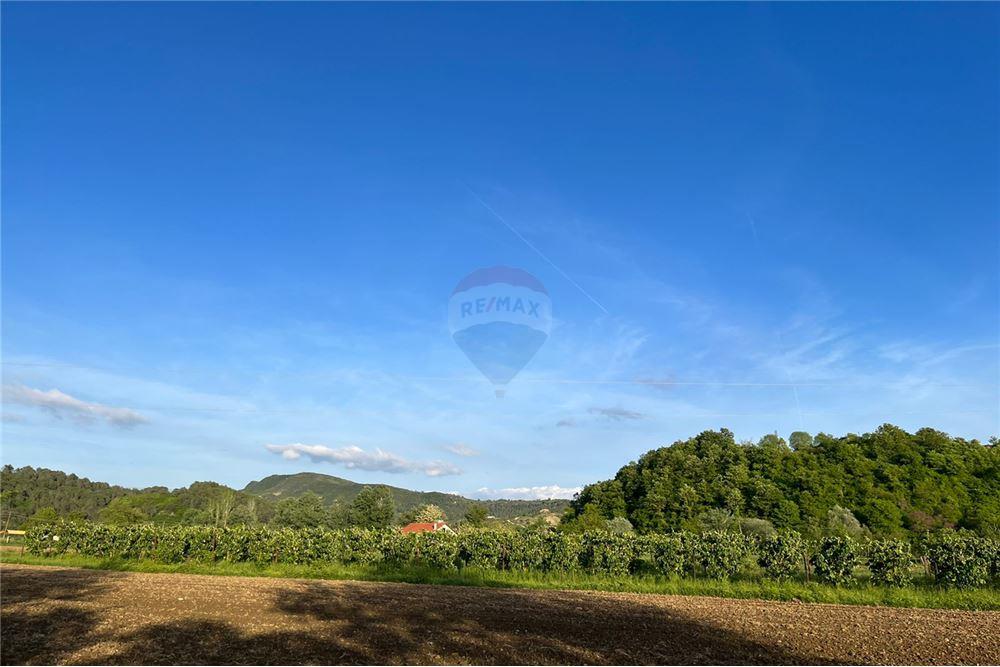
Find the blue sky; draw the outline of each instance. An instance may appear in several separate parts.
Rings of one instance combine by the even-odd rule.
[[[998,276],[1000,177],[1000,6],[986,4],[852,5],[157,4],[7,3],[3,23],[3,462],[61,469],[120,484],[176,486],[207,478],[238,486],[268,474],[315,470],[363,481],[484,496],[566,495],[657,446],[723,425],[747,440],[772,432],[864,432],[886,422],[983,439],[1000,432],[1000,280]],[[519,267],[538,277],[551,295],[553,324],[548,341],[500,399],[448,335],[448,297],[463,275],[494,264]]]

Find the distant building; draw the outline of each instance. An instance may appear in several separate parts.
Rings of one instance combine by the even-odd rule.
[[[435,532],[442,531],[450,533],[455,532],[443,521],[436,521],[432,522],[414,522],[402,527],[401,533],[412,533]]]

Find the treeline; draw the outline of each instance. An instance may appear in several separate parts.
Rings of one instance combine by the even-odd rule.
[[[213,482],[196,482],[189,486],[171,491],[163,487],[153,487],[139,490],[107,485],[57,471],[27,467],[15,469],[8,465],[0,469],[0,527],[23,528],[66,520],[73,522],[96,521],[116,526],[147,524],[171,526],[260,526],[331,529],[353,527],[379,528],[412,521],[451,520],[455,524],[465,522],[475,526],[489,523],[487,505],[471,504],[464,516],[448,517],[437,505],[427,504],[400,511],[389,488],[381,486],[366,486],[349,502],[326,504],[320,496],[312,492],[276,501],[241,492]]]
[[[987,444],[955,438],[928,428],[912,434],[888,424],[869,434],[838,437],[795,432],[787,441],[773,434],[755,442],[736,442],[730,430],[710,431],[650,452],[619,470],[613,479],[589,485],[575,498],[563,521],[569,530],[592,530],[611,524],[645,533],[685,530],[699,531],[732,529],[761,534],[793,529],[812,539],[827,535],[908,537],[943,528],[965,528],[985,536],[1000,537],[1000,455],[995,437]]]
[[[196,482],[187,487],[172,490],[162,487],[134,489],[97,482],[71,474],[42,468],[23,467],[17,469],[5,464],[0,470],[0,519],[5,527],[24,527],[33,523],[51,522],[57,519],[99,521],[120,525],[150,522],[167,525],[184,525],[217,524],[224,522],[256,524],[269,522],[274,514],[276,504],[213,482]]]
[[[363,485],[324,475],[308,474],[277,476],[263,480],[302,478],[307,481],[328,479],[348,487],[348,493],[329,498],[308,490],[301,490],[279,499],[268,493],[261,495],[236,490],[214,482],[196,482],[189,486],[173,490],[162,487],[134,489],[111,485],[48,469],[5,465],[0,470],[0,528],[17,528],[64,519],[76,521],[97,521],[114,525],[149,523],[160,525],[269,525],[277,527],[314,527],[337,528],[354,526],[375,527],[418,521],[446,520],[453,524],[468,522],[475,524],[516,522],[521,524],[545,521],[540,511],[565,508],[566,501],[491,500],[479,502],[449,494],[414,492],[382,485]],[[449,502],[447,513],[439,504],[418,501],[427,498],[446,498]]]
[[[872,584],[903,587],[911,582],[918,562],[938,585],[962,587],[988,586],[1000,578],[1000,541],[963,532],[941,531],[913,542],[897,539],[857,541],[849,537],[827,537],[813,542],[792,531],[761,537],[728,532],[649,534],[614,534],[606,531],[577,534],[557,531],[468,529],[458,532],[403,533],[396,529],[302,529],[183,527],[144,525],[117,527],[100,524],[66,522],[30,528],[25,546],[35,555],[77,554],[107,559],[149,559],[167,564],[186,561],[308,564],[327,563],[397,567],[414,565],[447,570],[468,567],[490,570],[567,573],[580,571],[615,576],[650,574],[725,579],[746,575],[777,580],[813,578],[836,585],[851,585],[865,569]]]
[[[432,505],[440,508],[452,520],[462,517],[475,505],[484,505],[488,514],[502,520],[535,515],[544,509],[561,515],[569,501],[560,499],[534,500],[474,500],[454,494],[435,492],[417,491],[386,485],[392,495],[397,511],[405,512],[421,506]],[[288,475],[272,475],[250,483],[242,490],[250,494],[274,500],[281,498],[298,497],[310,491],[319,495],[327,506],[345,508],[368,485],[358,483],[342,478],[314,472],[304,472]]]
[[[3,527],[18,528],[30,517],[42,508],[50,508],[58,516],[95,520],[99,512],[109,505],[114,499],[136,493],[138,490],[91,481],[73,474],[41,468],[24,467],[15,470],[10,464],[0,467],[0,522]]]

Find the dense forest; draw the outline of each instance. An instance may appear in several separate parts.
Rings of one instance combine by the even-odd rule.
[[[23,467],[16,470],[11,465],[4,465],[0,470],[0,519],[3,527],[17,527],[41,508],[51,508],[60,516],[96,520],[99,512],[117,498],[137,493],[137,490],[100,482],[94,482],[76,475],[42,468]]]
[[[149,522],[171,525],[191,525],[213,523],[218,512],[224,511],[236,521],[251,522],[268,521],[274,512],[274,504],[213,482],[196,482],[187,487],[171,490],[164,487],[134,489],[97,482],[72,474],[41,468],[24,467],[16,469],[6,464],[0,471],[0,520],[12,527],[20,526],[32,518],[57,516],[61,518],[94,520],[118,524]]]
[[[945,527],[967,528],[989,536],[1000,536],[1000,453],[995,436],[988,444],[955,438],[926,427],[913,434],[887,424],[872,433],[839,437],[793,432],[788,442],[773,434],[755,442],[736,442],[730,430],[712,431],[651,451],[620,469],[613,479],[589,485],[575,498],[563,522],[567,527],[590,528],[613,520],[641,533],[734,528],[763,532],[787,528],[812,536],[834,533],[880,536],[905,536]]]

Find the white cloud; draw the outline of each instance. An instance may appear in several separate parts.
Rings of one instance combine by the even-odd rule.
[[[445,445],[444,449],[459,456],[468,457],[478,456],[481,453],[476,449],[463,443],[454,443],[456,444]]]
[[[326,462],[341,465],[345,468],[392,473],[408,473],[419,472],[432,477],[461,474],[461,470],[452,464],[437,461],[425,462],[411,461],[377,448],[372,452],[368,452],[359,447],[352,445],[337,448],[333,448],[323,445],[311,445],[294,443],[285,445],[269,444],[265,445],[266,450],[279,454],[286,460],[298,460],[303,454],[315,462]]]
[[[614,421],[635,420],[644,419],[646,415],[642,413],[621,408],[614,407],[608,408],[603,408],[593,407],[587,410],[591,414],[598,415]]]
[[[582,490],[582,487],[563,487],[556,485],[548,485],[546,486],[520,487],[493,489],[485,487],[478,489],[475,495],[479,498],[528,499],[534,500],[556,498],[570,499]]]
[[[130,428],[136,425],[148,422],[147,418],[134,410],[83,401],[56,389],[44,391],[20,385],[4,385],[3,390],[3,402],[37,407],[47,411],[59,418],[69,417],[82,422],[89,422],[97,419],[104,420],[117,427]]]

